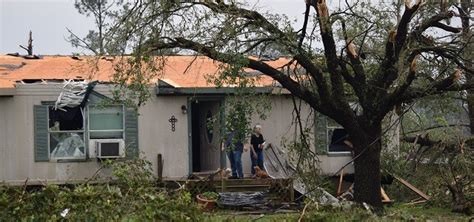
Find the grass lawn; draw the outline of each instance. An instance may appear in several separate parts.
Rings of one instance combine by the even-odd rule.
[[[423,206],[410,206],[394,205],[394,206],[386,208],[384,215],[379,217],[372,215],[361,209],[344,210],[324,209],[312,209],[305,213],[305,221],[443,221],[472,221],[474,217],[461,214],[453,213],[448,209],[427,207]],[[271,214],[243,215],[235,215],[235,212],[223,211],[216,211],[206,215],[205,221],[257,221],[261,222],[278,221],[297,221],[300,217],[301,213]]]

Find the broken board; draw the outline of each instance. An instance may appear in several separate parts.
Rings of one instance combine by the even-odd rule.
[[[400,182],[402,184],[417,194],[421,197],[426,200],[430,200],[430,197],[421,191],[405,180],[401,178],[395,176],[394,178]]]

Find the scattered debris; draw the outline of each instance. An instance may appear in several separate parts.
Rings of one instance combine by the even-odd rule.
[[[234,208],[243,209],[246,207],[250,207],[250,209],[266,208],[268,202],[267,197],[267,192],[219,192],[219,198],[217,202],[219,206],[226,208]]]
[[[59,109],[65,111],[64,107],[74,107],[78,106],[82,103],[86,89],[88,83],[86,81],[80,82],[75,82],[71,80],[65,82],[63,86],[63,90],[58,97],[54,107],[55,109]]]
[[[421,191],[411,184],[405,180],[401,178],[395,176],[395,179],[408,188],[417,194],[421,197],[426,201],[430,200],[430,196],[427,195]]]
[[[351,186],[344,192],[339,195],[338,198],[342,200],[351,201],[354,199],[353,188],[353,184],[351,184]]]
[[[6,55],[17,57],[18,57],[21,55],[17,52],[13,53],[7,53]]]
[[[77,81],[67,80],[63,86],[63,90],[60,94],[55,104],[54,108],[65,111],[64,107],[71,107],[71,108],[79,106],[83,106],[87,100],[90,93],[97,82],[96,81],[89,83],[86,81]]]
[[[24,66],[25,65],[27,64],[24,62],[21,63],[17,65],[15,64],[0,64],[0,68],[1,67],[5,68],[9,70],[13,70],[18,69]]]
[[[42,57],[35,55],[26,55],[21,57],[25,58],[23,59],[39,59]]]
[[[301,214],[298,220],[298,222],[304,221],[303,220],[306,210],[310,203],[307,203],[303,209]]]
[[[317,191],[321,193],[320,194],[318,200],[319,203],[324,205],[325,204],[329,204],[333,205],[334,204],[338,204],[340,201],[335,197],[325,190],[321,188],[318,188]]]
[[[372,214],[373,212],[372,207],[368,204],[364,202],[362,202],[362,205],[366,211]]]
[[[291,178],[295,173],[295,169],[290,163],[287,159],[286,154],[282,150],[277,148],[269,142],[263,150],[264,150],[265,159],[264,164],[268,174],[272,178]],[[322,188],[318,187],[312,190],[308,190],[304,184],[301,180],[295,179],[293,182],[294,189],[303,195],[308,197],[314,201],[316,201],[322,204],[334,204],[340,201]]]
[[[69,212],[69,208],[67,208],[63,210],[60,214],[63,218],[66,217]]]
[[[390,199],[389,196],[388,196],[383,188],[381,188],[381,192],[382,202],[385,203],[391,203],[394,201]]]
[[[340,196],[342,192],[342,186],[343,182],[344,172],[345,171],[341,170],[339,180],[338,187],[337,189],[336,196]]]

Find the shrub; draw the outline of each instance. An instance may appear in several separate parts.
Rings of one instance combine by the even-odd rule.
[[[202,197],[208,200],[217,200],[219,196],[220,195],[215,192],[205,192],[201,194],[201,198]]]
[[[36,190],[28,190],[24,187],[18,187],[0,186],[0,221],[6,220],[45,221],[69,220],[76,221],[105,221],[136,220],[140,221],[157,220],[173,221],[196,220],[201,219],[201,214],[189,193],[184,191],[170,192],[164,189],[154,186],[152,175],[149,170],[149,163],[143,160],[128,160],[123,162],[109,163],[117,180],[112,184],[104,184],[92,185],[85,183],[70,187],[54,185],[48,185]]]

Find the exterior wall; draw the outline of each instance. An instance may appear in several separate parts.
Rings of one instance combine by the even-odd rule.
[[[23,184],[27,178],[30,184],[49,182],[51,183],[80,180],[91,177],[101,165],[94,159],[83,162],[34,162],[34,134],[33,105],[40,105],[42,101],[55,101],[60,92],[60,85],[52,84],[19,84],[16,89],[15,97],[0,97],[0,182],[5,181],[11,184]],[[186,176],[188,172],[187,119],[185,115],[181,113],[181,106],[186,104],[186,97],[157,97],[153,96],[149,102],[139,110],[139,145],[140,155],[153,163],[153,169],[156,175],[157,157],[158,152],[163,155],[164,163],[163,176],[173,178]],[[99,84],[94,90],[105,95],[111,94],[109,88]],[[178,120],[176,124],[176,131],[172,132],[168,120],[173,114]],[[106,169],[103,174],[108,174]]]
[[[290,141],[295,139],[295,130],[296,124],[293,124],[293,108],[294,110],[293,102],[290,96],[286,95],[276,95],[270,97],[272,101],[272,105],[271,110],[265,120],[261,120],[257,115],[253,116],[252,121],[252,125],[258,124],[262,125],[264,137],[266,141],[278,146],[279,148],[283,148],[283,141]],[[351,155],[319,155],[320,165],[322,172],[329,175],[335,173],[338,169],[351,160]],[[301,116],[303,123],[310,127],[314,119],[314,114],[309,106],[302,102]],[[245,152],[242,157],[244,174],[250,174],[251,167],[250,152]],[[350,166],[346,168],[345,173],[352,173],[354,167]],[[314,143],[310,145],[314,150]]]
[[[138,111],[140,112],[138,125],[139,129],[139,148],[141,155],[152,162],[155,175],[157,175],[157,155],[161,152],[163,159],[163,176],[171,179],[176,178],[186,178],[189,172],[188,125],[187,114],[182,114],[181,105],[187,105],[187,97],[183,96],[157,97],[153,95],[147,103]],[[175,124],[175,131],[171,131],[171,124],[169,120],[173,114],[178,121]]]
[[[60,85],[52,84],[19,84],[16,89],[16,94],[12,97],[0,97],[0,180],[15,184],[22,184],[28,177],[29,183],[41,183],[38,181],[60,182],[80,180],[91,177],[101,165],[94,159],[83,162],[34,162],[34,135],[33,106],[41,104],[41,101],[55,101],[60,92]],[[188,114],[182,114],[181,105],[188,105],[188,96],[152,96],[145,106],[140,108],[138,121],[139,133],[139,144],[140,156],[152,162],[155,176],[157,172],[157,155],[161,153],[164,161],[163,176],[170,179],[186,178],[189,173],[189,148],[190,138],[188,134]],[[266,120],[260,120],[256,115],[253,119],[253,124],[260,123],[263,127],[263,133],[266,140],[280,147],[283,139],[293,139],[295,130],[292,121],[293,104],[290,97],[284,95],[272,96],[272,109]],[[322,171],[330,175],[351,159],[351,156],[336,156],[320,155]],[[249,152],[243,153],[244,173],[249,174],[251,165]],[[110,95],[109,87],[99,84],[94,90],[105,95]],[[303,106],[302,117],[312,119],[312,113],[308,106]],[[174,133],[171,129],[170,117],[174,115],[177,120]],[[352,172],[351,165],[346,173]],[[108,171],[103,171],[104,175],[108,175]]]
[[[99,166],[97,162],[71,162],[67,163],[39,162],[34,162],[34,130],[33,105],[40,105],[42,101],[55,101],[60,91],[57,86],[35,84],[33,85],[19,85],[16,90],[15,97],[0,97],[0,136],[0,151],[3,155],[0,155],[0,181],[5,181],[15,184],[23,183],[28,178],[29,183],[38,183],[47,181],[54,182],[59,181],[83,179],[92,175]]]

